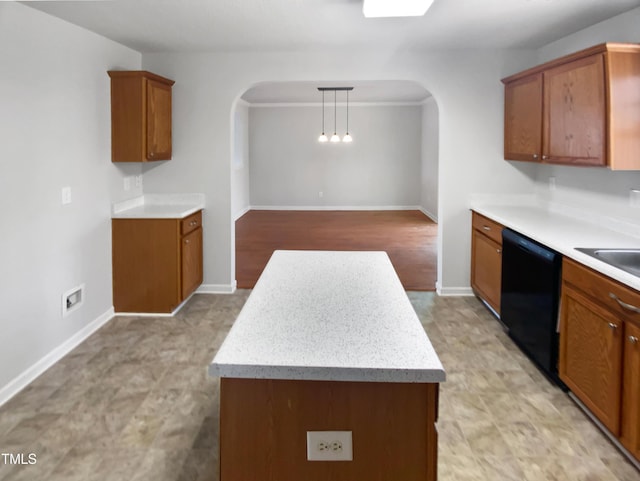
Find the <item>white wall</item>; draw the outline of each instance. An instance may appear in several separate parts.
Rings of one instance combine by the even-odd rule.
[[[322,106],[251,106],[250,111],[250,194],[252,208],[389,208],[418,207],[420,200],[421,106],[372,105],[349,106],[349,131],[353,138],[353,143],[319,143],[317,139],[321,132]],[[346,113],[344,105],[337,105],[337,132],[341,136],[346,132]],[[334,130],[333,104],[325,110],[325,131],[330,138]]]
[[[640,172],[614,172],[600,168],[583,168],[543,165],[537,169],[537,190],[542,199],[577,208],[590,214],[605,215],[636,223],[640,222],[640,209],[629,207],[629,189],[640,189]],[[631,11],[600,23],[545,46],[539,50],[538,64],[603,42],[623,42],[640,43],[640,7]],[[556,191],[551,191],[548,187],[549,177],[556,177]]]
[[[108,320],[112,311],[110,206],[112,202],[141,193],[137,191],[123,192],[123,176],[140,173],[140,166],[117,167],[110,162],[110,86],[107,70],[118,68],[140,69],[141,54],[16,2],[0,2],[0,158],[0,202],[3,228],[0,238],[0,306],[0,404],[64,350],[63,343],[79,339],[74,337],[93,322]],[[61,314],[61,297],[64,291],[83,283],[85,287],[85,302],[78,310],[63,318]],[[72,188],[72,204],[61,206],[61,189],[64,185]],[[30,372],[24,372],[43,358]]]
[[[469,292],[470,213],[468,199],[470,194],[498,192],[510,194],[534,191],[529,166],[515,166],[502,160],[503,140],[503,88],[501,78],[535,61],[535,51],[458,50],[451,52],[415,53],[405,52],[351,52],[340,55],[318,52],[313,54],[284,52],[242,53],[144,54],[143,67],[175,80],[173,121],[175,146],[173,160],[145,171],[145,190],[152,192],[202,191],[208,196],[205,217],[205,285],[232,286],[234,274],[233,249],[233,218],[231,202],[231,130],[233,106],[240,95],[255,84],[266,81],[282,81],[399,80],[415,81],[433,94],[439,110],[439,189],[438,218],[440,226],[439,251],[439,286],[446,292]]]
[[[232,206],[233,218],[236,219],[245,213],[250,207],[250,158],[249,135],[249,108],[246,103],[239,101],[234,113],[234,121],[232,134],[233,144],[232,177]]]
[[[422,108],[422,147],[421,154],[422,158],[421,173],[421,208],[431,219],[437,222],[438,204],[438,157],[439,153],[438,142],[438,138],[439,120],[437,103],[433,97],[429,97],[424,102]]]

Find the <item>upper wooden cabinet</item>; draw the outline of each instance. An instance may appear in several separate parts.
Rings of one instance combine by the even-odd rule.
[[[637,154],[640,149],[640,44],[609,44],[596,46],[544,64],[503,79],[505,86],[505,121],[504,156],[506,160],[521,160],[570,165],[593,166],[605,166],[615,170],[640,170],[640,158]]]
[[[108,71],[111,78],[112,162],[141,162],[171,159],[172,154],[171,125],[171,87],[175,82],[146,71]]]
[[[542,73],[537,73],[505,84],[505,122],[504,145],[505,159],[513,160],[538,161],[542,151]]]

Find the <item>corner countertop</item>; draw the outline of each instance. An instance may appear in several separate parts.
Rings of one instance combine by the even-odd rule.
[[[528,237],[574,260],[637,290],[640,290],[640,278],[576,250],[575,247],[588,248],[640,248],[640,236],[634,231],[639,226],[625,225],[612,219],[608,224],[605,219],[595,219],[591,221],[577,217],[570,212],[563,212],[551,207],[528,205],[497,205],[479,203],[470,205],[472,210]]]
[[[209,368],[211,376],[263,379],[437,383],[445,380],[445,371],[401,284],[386,252],[290,251],[275,251]]]
[[[205,203],[205,198],[204,194],[195,193],[197,194],[148,194],[124,201],[118,203],[114,203],[112,207],[112,218],[170,218],[179,219],[184,218],[200,210],[204,209]]]

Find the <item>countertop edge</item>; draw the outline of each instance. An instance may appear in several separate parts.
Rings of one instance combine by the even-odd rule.
[[[112,204],[111,219],[160,219],[164,218],[181,219],[205,208],[205,195],[200,193],[191,193],[187,194],[147,194]]]
[[[134,212],[135,208],[130,210],[126,210],[112,215],[111,219],[162,219],[166,218],[171,219],[182,219],[194,213],[204,209],[204,205],[197,204],[192,206],[184,206],[184,209],[176,212],[154,213]]]
[[[294,366],[277,366],[233,365],[211,363],[208,368],[208,373],[210,377],[229,378],[258,379],[289,380],[314,381],[367,382],[396,383],[440,383],[446,381],[446,374],[443,368],[425,369],[401,369],[357,368]]]

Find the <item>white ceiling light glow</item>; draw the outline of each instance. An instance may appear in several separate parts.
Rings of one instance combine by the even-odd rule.
[[[387,17],[423,16],[430,7],[434,0],[364,0],[363,7],[363,15],[368,18]]]

